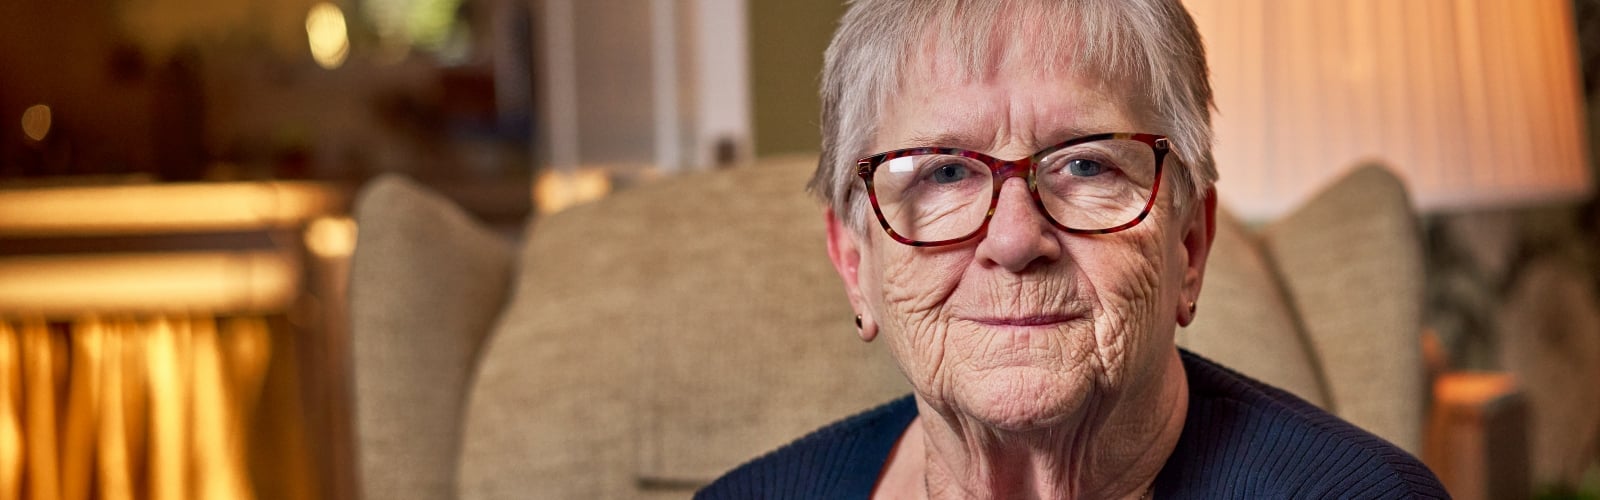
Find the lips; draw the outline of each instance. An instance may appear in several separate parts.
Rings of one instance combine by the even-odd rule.
[[[1082,316],[1072,315],[1042,314],[1044,315],[1029,315],[1000,317],[970,318],[970,321],[989,326],[1028,327],[1052,326],[1083,318]]]

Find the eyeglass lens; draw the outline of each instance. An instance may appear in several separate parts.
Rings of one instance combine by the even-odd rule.
[[[1142,213],[1154,189],[1157,161],[1154,149],[1146,143],[1129,139],[1108,139],[1072,145],[1049,153],[1038,159],[1033,174],[1039,198],[1047,214],[1060,225],[1079,230],[1103,230],[1131,222]],[[879,209],[893,231],[912,241],[931,242],[964,237],[979,229],[988,213],[995,191],[995,176],[983,160],[948,154],[922,154],[894,158],[877,167],[871,178]]]

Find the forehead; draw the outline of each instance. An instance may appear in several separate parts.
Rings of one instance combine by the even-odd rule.
[[[1091,133],[1140,131],[1133,111],[1143,107],[1131,105],[1127,92],[1117,91],[1087,65],[1073,59],[1072,50],[1061,50],[1077,44],[1070,34],[1059,31],[1046,39],[1015,36],[995,37],[989,40],[947,36],[948,32],[926,29],[916,47],[903,62],[894,85],[881,104],[880,124],[874,141],[877,151],[907,147],[939,145],[996,153],[1000,149],[1037,148]],[[1034,32],[1049,23],[1023,18],[1015,26],[1023,33]]]

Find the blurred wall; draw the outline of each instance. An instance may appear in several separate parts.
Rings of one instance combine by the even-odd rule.
[[[838,20],[845,10],[843,0],[799,1],[771,0],[752,0],[748,6],[750,34],[750,63],[753,92],[755,147],[757,156],[799,152],[816,152],[820,149],[818,87],[823,54]]]
[[[653,157],[655,139],[651,81],[653,77],[651,44],[653,40],[650,10],[635,2],[607,2],[580,1],[572,3],[574,21],[573,40],[575,81],[580,83],[576,106],[580,161],[589,164],[649,163]]]
[[[80,165],[96,165],[100,173],[146,172],[155,163],[153,112],[156,74],[162,70],[144,59],[126,36],[121,35],[107,9],[98,2],[66,1],[0,1],[0,76],[0,178],[24,175],[56,175],[76,173]],[[40,103],[52,109],[52,126],[42,142],[25,138],[20,121],[25,109]]]

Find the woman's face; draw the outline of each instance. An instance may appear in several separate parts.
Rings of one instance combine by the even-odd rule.
[[[880,334],[923,401],[941,413],[964,414],[997,428],[1018,431],[1051,426],[1129,391],[1155,385],[1172,353],[1175,323],[1189,321],[1188,303],[1198,295],[1209,238],[1210,202],[1195,202],[1183,213],[1174,213],[1172,176],[1184,174],[1169,158],[1158,203],[1151,215],[1132,229],[1105,235],[1074,235],[1055,229],[1037,209],[1022,178],[1007,179],[986,234],[974,240],[944,247],[912,247],[893,241],[871,220],[862,235],[830,221],[830,250],[855,306]],[[963,80],[960,71],[940,66],[951,57],[928,57],[907,66],[904,86],[891,99],[875,140],[875,151],[931,145],[963,148],[1013,160],[1064,140],[1099,132],[1163,132],[1136,118],[1126,98],[1071,72],[1046,75],[1024,57],[1008,57],[988,78]]]

